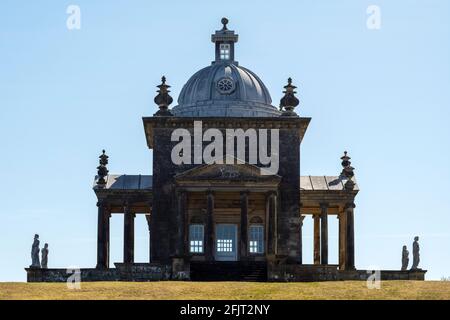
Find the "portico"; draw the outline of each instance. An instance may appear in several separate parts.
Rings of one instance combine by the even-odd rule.
[[[123,216],[123,263],[128,264],[134,263],[134,250],[135,240],[134,227],[136,214],[143,214],[149,217],[151,213],[152,203],[151,181],[151,176],[133,175],[110,175],[106,177],[106,184],[100,187],[95,184],[94,189],[98,199],[97,205],[98,209],[97,248],[97,269],[106,269],[110,267],[110,219],[112,214]],[[149,223],[151,219],[146,219]]]
[[[183,216],[186,222],[183,236],[186,240],[183,253],[195,261],[211,261],[218,260],[227,261],[264,260],[267,253],[271,253],[276,250],[276,243],[272,243],[276,237],[276,219],[277,209],[276,202],[278,186],[281,178],[277,176],[262,176],[258,167],[251,165],[228,165],[224,164],[203,166],[184,172],[175,177],[179,200],[185,203],[179,207],[185,210],[177,215]]]
[[[173,257],[180,258],[186,261],[267,261],[279,258],[277,247],[278,231],[277,222],[278,200],[279,176],[261,176],[259,169],[252,165],[233,166],[224,164],[203,166],[192,169],[176,176],[176,190],[174,194],[177,205],[177,217],[173,224],[176,228],[173,234]],[[300,202],[298,217],[301,221],[309,215],[314,221],[314,265],[328,265],[328,220],[330,216],[339,219],[339,270],[354,270],[354,229],[353,222],[354,198],[358,191],[357,185],[351,190],[345,190],[346,179],[338,176],[301,176],[300,181]],[[102,188],[94,187],[98,198],[98,212],[97,269],[110,268],[109,250],[110,250],[109,221],[112,214],[122,214],[124,227],[123,264],[134,264],[134,221],[136,214],[145,214],[150,228],[152,219],[152,176],[108,175],[106,185]],[[300,241],[298,261],[302,263],[302,222],[299,229]]]

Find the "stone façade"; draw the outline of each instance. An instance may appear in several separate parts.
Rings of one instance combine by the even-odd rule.
[[[280,157],[280,172],[281,180],[279,189],[280,203],[280,215],[278,219],[279,236],[279,254],[287,257],[294,262],[298,260],[299,235],[298,231],[300,222],[298,217],[300,198],[300,187],[299,182],[300,170],[299,161],[300,153],[299,146],[311,118],[203,118],[154,117],[143,119],[145,131],[149,148],[153,149],[153,202],[152,214],[153,222],[151,229],[154,241],[153,246],[152,261],[167,263],[176,252],[176,232],[169,227],[177,224],[177,214],[176,185],[175,176],[200,165],[176,165],[169,161],[174,142],[170,141],[174,128],[184,128],[192,131],[194,121],[202,121],[205,128],[212,127],[223,131],[227,128],[279,129],[281,142],[279,151]]]

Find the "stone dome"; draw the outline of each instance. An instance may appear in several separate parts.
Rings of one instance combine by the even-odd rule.
[[[194,74],[183,87],[178,99],[178,104],[171,111],[174,116],[197,117],[277,117],[282,113],[275,107],[271,105],[272,101],[269,92],[264,84],[256,74],[238,64],[234,59],[234,46],[239,36],[227,28],[228,19],[222,19],[223,28],[212,35],[211,39],[215,44],[215,51],[216,57],[210,66],[204,68]]]
[[[235,62],[215,62],[212,65],[202,69],[193,75],[184,86],[178,98],[178,105],[172,109],[172,113],[176,116],[202,116],[253,117],[279,116],[280,112],[275,107],[271,105],[272,101],[268,90],[258,76],[251,71],[243,67],[238,66]]]

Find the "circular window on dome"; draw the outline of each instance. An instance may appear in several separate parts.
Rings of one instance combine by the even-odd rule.
[[[225,77],[218,80],[217,85],[217,90],[222,94],[230,94],[234,91],[235,87],[234,81],[230,78]]]

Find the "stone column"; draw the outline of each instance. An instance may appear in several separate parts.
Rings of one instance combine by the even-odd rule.
[[[267,231],[268,229],[267,236],[267,253],[270,255],[276,255],[278,250],[277,249],[277,240],[278,236],[277,227],[277,194],[274,192],[272,192],[267,195],[266,202],[266,206],[268,226]]]
[[[241,225],[240,248],[240,256],[241,260],[245,260],[248,254],[248,197],[249,193],[248,191],[244,191],[240,193],[241,215]]]
[[[109,268],[110,252],[110,221],[111,215],[110,211],[107,210],[105,214],[104,226],[105,238],[105,242],[106,252],[105,256],[106,268]]]
[[[205,256],[207,261],[213,261],[214,259],[214,224],[213,220],[214,204],[214,195],[212,191],[208,191],[207,194],[207,212],[206,216],[205,249]]]
[[[146,214],[145,216],[147,221],[149,234],[149,263],[153,262],[151,260],[151,242],[152,244],[151,239],[151,212],[150,214]]]
[[[338,215],[339,223],[339,269],[341,270],[345,270],[346,268],[346,258],[347,254],[346,241],[346,215],[345,211],[340,211]]]
[[[316,214],[313,215],[314,223],[314,264],[318,265],[319,263],[320,265],[320,215]]]
[[[302,235],[303,221],[305,217],[301,215],[300,218],[299,235],[299,252],[298,263],[301,264],[302,264],[302,245],[303,247]]]
[[[321,254],[320,252],[321,260],[321,264],[323,265],[327,265],[328,263],[328,204],[324,203],[323,203],[319,206],[321,206]]]
[[[134,263],[134,222],[135,214],[131,211],[129,206],[126,206],[124,212],[124,249],[123,253],[124,259],[124,263]]]
[[[346,220],[347,218],[346,225],[346,231],[347,235],[346,240],[347,254],[346,265],[346,269],[350,270],[354,270],[355,268],[354,249],[354,210],[355,206],[354,203],[348,203],[345,210],[346,212]]]
[[[100,201],[97,203],[98,211],[98,223],[97,246],[97,264],[96,268],[101,269],[105,269],[109,267],[109,213],[105,202]]]

